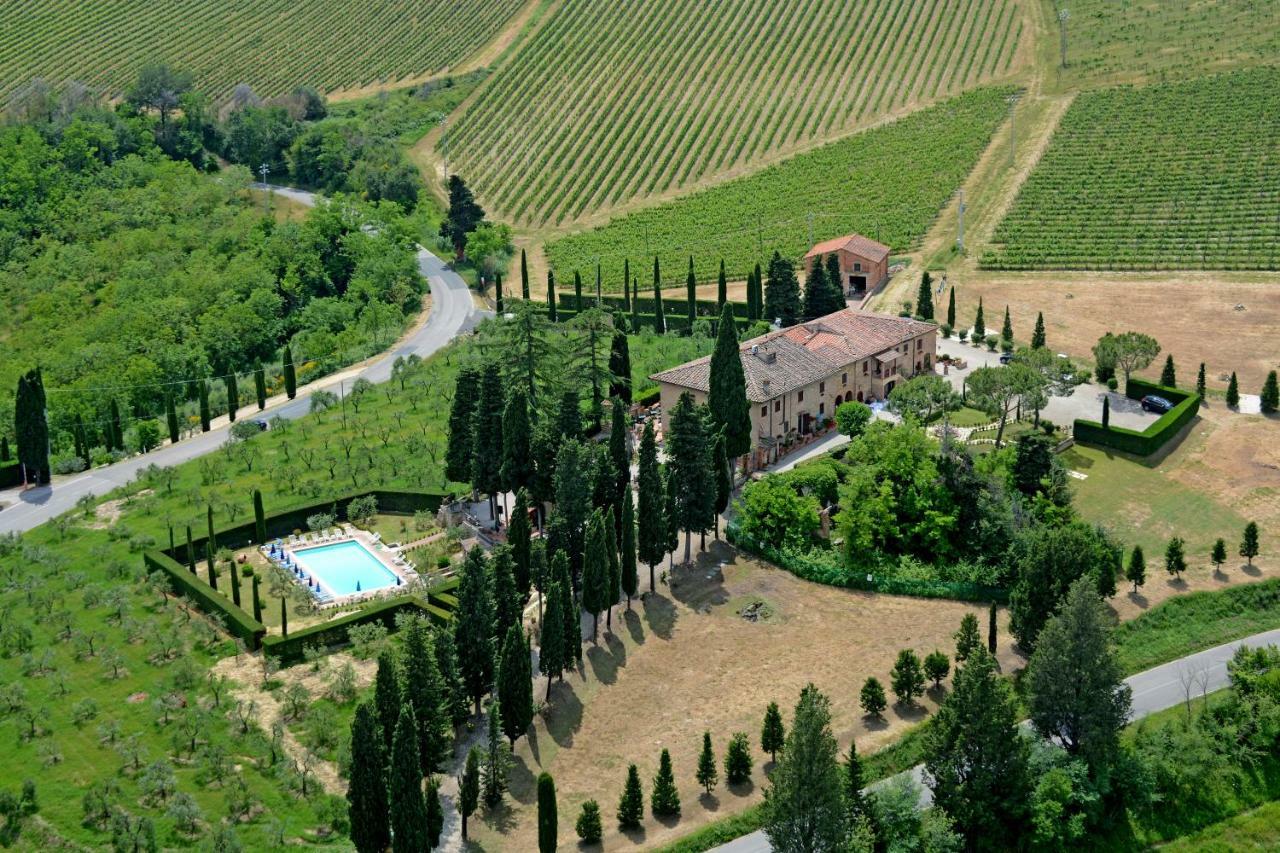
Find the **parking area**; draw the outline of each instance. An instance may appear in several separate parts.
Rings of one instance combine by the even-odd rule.
[[[1110,423],[1114,426],[1143,430],[1160,416],[1143,410],[1138,401],[1129,399],[1119,392],[1111,392],[1103,385],[1089,382],[1077,387],[1070,397],[1052,397],[1040,416],[1057,424],[1068,424],[1079,418],[1100,421],[1104,397],[1110,397]],[[952,367],[945,376],[957,390],[962,390],[965,379],[977,366],[999,366],[1000,351],[990,352],[985,345],[978,347],[957,340],[939,337],[938,342],[938,353],[964,359],[968,364],[962,371]]]

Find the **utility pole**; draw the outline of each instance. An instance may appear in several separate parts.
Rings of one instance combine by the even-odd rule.
[[[964,215],[966,208],[964,198],[964,191],[962,187],[959,191],[958,220],[958,227],[956,243],[957,249],[963,253],[964,248]]]
[[[271,207],[272,191],[270,186],[267,182],[267,178],[269,174],[270,170],[269,166],[265,162],[260,165],[258,170],[261,176],[263,186],[267,193],[267,212],[270,213]]]
[[[1069,19],[1069,11],[1065,8],[1058,10],[1058,19],[1060,27],[1060,42],[1061,68],[1067,68],[1067,23]]]
[[[1020,97],[1019,93],[1014,93],[1008,97],[1007,101],[1010,105],[1010,135],[1009,158],[1009,165],[1012,170],[1015,161],[1016,139],[1016,107]]]
[[[444,177],[447,184],[449,173],[447,158],[447,139],[446,134],[447,130],[446,126],[447,120],[447,116],[442,116],[440,120],[441,132],[441,144],[442,162],[444,173]]]
[[[813,214],[811,211],[807,214],[808,230],[808,244],[811,249],[814,244],[813,237]]]

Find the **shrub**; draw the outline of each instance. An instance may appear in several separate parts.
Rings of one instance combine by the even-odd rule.
[[[596,844],[602,839],[602,825],[598,803],[593,799],[584,802],[575,825],[576,833],[583,844]]]
[[[1109,390],[1115,392],[1118,388],[1118,379],[1114,376],[1109,376],[1106,380],[1106,384]]]
[[[727,749],[725,759],[725,774],[727,784],[734,785],[746,783],[750,778],[753,764],[747,733],[739,732],[732,736]]]
[[[944,338],[948,339],[952,336],[953,329],[951,325],[946,323],[942,323],[940,327],[941,332]]]

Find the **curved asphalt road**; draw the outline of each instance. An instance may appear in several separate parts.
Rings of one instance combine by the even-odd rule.
[[[179,464],[212,452],[224,443],[229,431],[229,423],[142,455],[66,478],[55,478],[53,485],[24,491],[13,489],[0,493],[0,503],[9,505],[0,512],[0,533],[27,531],[74,507],[76,500],[85,495],[102,495],[134,478],[138,471],[151,465],[170,466]],[[439,258],[420,246],[418,258],[420,273],[430,281],[433,304],[426,321],[395,347],[366,366],[358,375],[376,383],[388,381],[395,358],[415,354],[424,358],[442,348],[458,335],[473,328],[486,313],[476,309],[466,283]],[[277,402],[260,413],[252,407],[241,412],[241,418],[299,417],[307,413],[311,394],[320,389],[336,393],[349,386],[355,377],[347,377],[344,381],[320,379],[300,391],[294,400]],[[272,190],[307,205],[315,205],[317,196],[303,191],[280,187]]]
[[[1240,646],[1257,647],[1280,644],[1280,629],[1257,634],[1184,657],[1131,676],[1125,680],[1132,690],[1132,721],[1137,721],[1151,714],[1180,704],[1187,701],[1229,686],[1227,664]],[[772,849],[764,832],[756,831],[713,849],[715,853],[771,853]],[[899,775],[909,775],[920,788],[922,808],[932,802],[931,792],[924,782],[924,765],[918,765]],[[863,790],[871,790],[890,781],[882,780]]]

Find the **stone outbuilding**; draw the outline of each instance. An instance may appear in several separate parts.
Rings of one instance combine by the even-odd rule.
[[[822,242],[814,245],[804,257],[806,274],[811,271],[814,260],[835,253],[839,259],[841,274],[841,285],[847,296],[858,297],[874,290],[888,279],[889,246],[858,234],[852,234]]]

